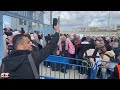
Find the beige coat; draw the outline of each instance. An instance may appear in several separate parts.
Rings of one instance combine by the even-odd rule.
[[[112,57],[115,57],[115,52],[114,54],[113,50],[109,51],[106,51],[105,54],[107,54]],[[102,71],[105,72],[106,72],[106,68],[107,67],[109,63],[103,62],[102,61],[102,65],[105,66],[105,68],[102,68]],[[107,55],[103,55],[102,60],[106,61],[110,61],[110,59]]]

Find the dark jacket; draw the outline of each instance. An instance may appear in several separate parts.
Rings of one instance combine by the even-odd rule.
[[[83,59],[83,55],[85,51],[89,50],[90,48],[89,49],[90,44],[85,44],[81,43],[79,47],[79,58],[82,59]]]
[[[9,79],[35,79],[34,75],[29,62],[28,58],[28,54],[31,53],[32,53],[33,58],[37,69],[39,72],[39,64],[44,60],[51,54],[53,53],[51,52],[55,49],[53,48],[56,47],[59,39],[59,33],[55,33],[54,38],[52,38],[51,42],[45,47],[39,51],[40,50],[35,50],[31,52],[32,51],[23,50],[19,50],[13,51],[6,57],[2,60],[2,63],[4,63],[4,72],[8,72],[9,74]]]

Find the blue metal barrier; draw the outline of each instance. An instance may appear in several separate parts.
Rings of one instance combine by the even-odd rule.
[[[44,66],[42,63],[40,66],[40,78],[43,79],[91,79],[93,76],[92,77],[93,73],[93,67],[91,62],[86,60],[72,58],[57,56],[51,55],[43,62],[44,64]],[[71,64],[71,61],[75,61],[74,60],[81,63],[80,64],[80,65],[75,64]],[[45,65],[45,64],[49,63],[50,67],[45,67],[48,65]]]
[[[118,63],[117,62],[113,62],[102,60],[99,61],[95,63],[97,64],[95,65],[96,67],[94,71],[94,75],[93,78],[96,79],[108,79],[111,75],[114,70],[114,68]],[[101,63],[99,66],[98,63]]]

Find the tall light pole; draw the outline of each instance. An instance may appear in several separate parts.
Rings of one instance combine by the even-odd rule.
[[[51,35],[53,30],[52,21],[52,11],[50,11],[50,24],[51,28],[50,33]]]
[[[109,37],[110,35],[110,11],[108,11],[108,27]]]
[[[42,28],[43,40],[45,43],[45,28],[44,17],[43,18],[43,23]],[[45,12],[43,11],[44,16],[45,14]]]
[[[58,24],[60,27],[60,16],[58,16]]]

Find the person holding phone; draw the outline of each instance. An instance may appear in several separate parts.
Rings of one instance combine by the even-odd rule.
[[[31,40],[27,36],[23,34],[19,34],[14,36],[12,41],[13,43],[13,47],[14,49],[9,55],[2,59],[2,66],[4,63],[4,68],[3,72],[5,72],[9,73],[9,75],[8,79],[35,79],[35,76],[30,65],[29,59],[28,58],[28,54],[29,56],[30,52],[33,58],[33,60],[37,69],[38,74],[39,72],[39,67],[40,63],[46,59],[54,50],[57,45],[59,38],[59,34],[60,30],[59,25],[55,25],[57,26],[54,26],[54,28],[56,32],[53,37],[51,41],[42,49],[41,50],[36,52],[32,51],[33,47],[32,49],[32,44]]]

